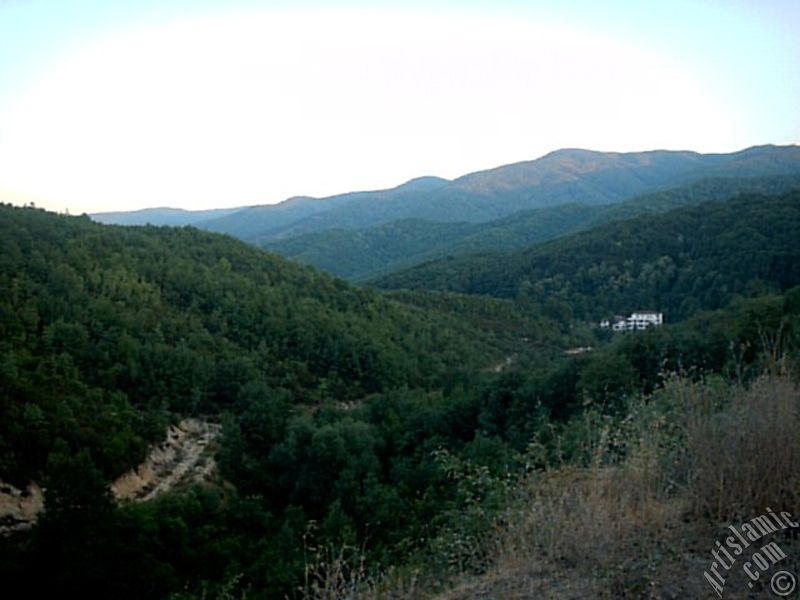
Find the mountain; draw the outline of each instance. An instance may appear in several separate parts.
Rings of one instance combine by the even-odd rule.
[[[448,185],[449,181],[434,177],[420,177],[388,190],[357,192],[337,195],[321,199],[305,197],[296,197],[275,205],[253,206],[227,216],[202,222],[197,225],[208,230],[229,234],[244,240],[254,242],[285,237],[299,233],[340,227],[349,228],[359,228],[370,224],[393,221],[398,206],[411,205],[417,200],[439,191]]]
[[[774,193],[792,188],[800,174],[800,146],[760,146],[729,154],[700,154],[692,152],[658,151],[627,153],[599,152],[576,149],[558,150],[536,160],[522,162],[469,174],[451,181],[434,177],[420,177],[392,189],[349,193],[318,199],[299,196],[274,205],[212,211],[183,211],[171,209],[151,209],[129,213],[103,213],[92,216],[99,222],[126,224],[193,225],[206,230],[225,233],[342,277],[362,281],[444,256],[475,252],[520,248],[606,222],[668,207],[731,195],[732,191]],[[673,188],[691,186],[681,201],[676,194],[614,209],[612,205]],[[783,177],[783,181],[770,183],[772,177]]]
[[[558,150],[536,160],[518,163],[467,175],[455,180],[452,187],[467,192],[480,194],[523,204],[533,203],[538,207],[575,202],[586,204],[608,204],[657,189],[709,177],[755,177],[797,172],[800,155],[800,146],[759,146],[728,154],[700,154],[693,152],[659,151],[625,153],[603,152],[575,149]]]
[[[94,213],[89,216],[96,222],[107,224],[128,225],[184,226],[191,225],[214,218],[220,218],[238,212],[242,208],[200,210],[194,211],[164,207],[138,210],[130,212],[112,212]]]
[[[200,223],[201,227],[230,234],[245,240],[257,243],[336,228],[358,229],[409,219],[448,222],[481,223],[501,218],[519,211],[571,203],[596,205],[620,202],[646,193],[677,186],[708,177],[753,177],[800,174],[800,146],[760,146],[730,154],[700,154],[692,152],[659,151],[628,153],[597,152],[585,150],[559,150],[536,160],[517,163],[467,175],[451,181],[434,178],[416,180],[389,190],[345,194],[317,200],[304,198],[277,205],[253,207],[229,216]]]
[[[680,208],[658,216],[645,215],[613,222],[518,251],[466,255],[433,261],[377,279],[374,285],[388,289],[426,289],[514,298],[533,304],[553,316],[561,314],[563,319],[592,319],[644,308],[664,311],[671,320],[685,318],[698,310],[719,308],[737,297],[783,290],[800,282],[800,251],[796,245],[800,235],[800,191],[777,196],[745,194],[726,202],[710,202],[686,208]]]
[[[682,206],[697,204],[711,200],[726,200],[745,193],[777,194],[800,188],[800,175],[769,177],[716,178],[700,180],[672,190],[650,194],[613,205],[588,205],[573,203],[523,211],[486,223],[446,223],[409,219],[357,230],[339,228],[263,242],[261,247],[298,261],[355,281],[362,281],[441,257],[496,250],[516,249],[612,221],[624,219],[643,214],[657,214]]]

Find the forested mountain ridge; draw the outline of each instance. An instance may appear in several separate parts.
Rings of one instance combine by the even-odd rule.
[[[800,188],[800,175],[767,177],[715,178],[701,180],[670,190],[648,194],[615,204],[591,205],[572,203],[523,211],[486,223],[447,223],[408,219],[364,229],[334,229],[263,242],[262,247],[333,274],[357,281],[367,280],[437,258],[478,252],[521,248],[608,222],[630,218],[642,214],[658,214],[676,208],[714,200],[727,200],[746,193],[778,194]]]
[[[149,225],[179,226],[192,225],[199,222],[222,217],[243,210],[241,208],[198,210],[186,210],[163,207],[132,211],[93,213],[90,218],[100,223],[123,225]]]
[[[289,236],[301,231],[327,229],[333,227],[359,228],[373,222],[382,222],[391,218],[393,205],[402,207],[412,203],[419,198],[424,198],[447,186],[448,181],[437,177],[419,177],[394,188],[385,190],[352,192],[323,198],[295,197],[275,205],[264,205],[249,207],[231,215],[198,223],[199,227],[212,231],[230,234],[250,242]]]
[[[677,186],[710,177],[757,177],[800,174],[800,148],[796,146],[759,146],[729,154],[700,154],[692,152],[658,151],[621,153],[580,150],[558,150],[536,160],[520,162],[466,175],[450,181],[434,177],[421,177],[389,190],[341,194],[325,198],[296,197],[274,205],[252,206],[222,217],[196,223],[199,227],[230,234],[250,242],[262,242],[336,228],[359,229],[411,218],[437,222],[462,222],[477,223],[495,220],[519,211],[571,203],[593,205],[620,202],[646,193]],[[155,220],[154,214],[152,224],[170,224]],[[115,219],[128,218],[119,214]]]
[[[778,196],[743,195],[729,202],[712,202],[672,211],[656,217],[646,215],[602,225],[596,228],[514,252],[471,255],[429,262],[376,280],[376,286],[390,289],[435,289],[519,299],[533,304],[563,318],[594,319],[643,307],[665,311],[671,319],[685,318],[698,310],[720,308],[736,297],[782,290],[800,283],[800,251],[796,245],[800,235],[800,191]]]
[[[238,214],[197,225],[202,227],[231,234],[247,241],[259,242],[334,228],[358,229],[410,218],[441,222],[460,221],[478,223],[498,219],[518,211],[575,202],[591,205],[619,202],[642,194],[683,184],[708,177],[753,177],[800,174],[800,146],[758,146],[734,153],[704,155],[691,152],[658,151],[626,153],[608,153],[583,150],[559,150],[536,160],[512,164],[464,176],[450,182],[434,177],[415,180],[391,190],[345,194],[315,201],[313,214],[305,214],[310,200],[298,206],[299,214],[282,205],[254,207]]]

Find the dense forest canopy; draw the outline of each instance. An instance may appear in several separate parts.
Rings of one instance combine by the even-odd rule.
[[[733,299],[784,290],[800,282],[800,253],[796,242],[800,237],[800,193],[793,192],[779,196],[743,195],[726,202],[712,202],[671,211],[660,216],[644,215],[603,225],[590,230],[513,252],[472,255],[434,261],[378,279],[376,286],[389,289],[431,289],[518,299],[552,314],[567,314],[576,319],[596,319],[643,308],[663,311],[668,319],[680,320],[700,310],[723,307]]]
[[[519,249],[614,221],[619,221],[642,215],[656,215],[684,206],[689,206],[711,201],[728,201],[742,194],[778,195],[800,188],[800,176],[788,175],[777,177],[736,177],[703,179],[670,190],[655,192],[614,204],[591,204],[575,201],[548,207],[523,210],[502,218],[483,223],[425,221],[419,218],[395,221],[377,226],[357,229],[332,228],[327,230],[261,241],[260,245],[267,249],[330,273],[356,281],[368,280],[438,258],[457,257],[483,252]]]
[[[161,410],[198,414],[233,408],[252,387],[287,395],[291,403],[315,404],[330,399],[347,400],[398,387],[429,388],[446,372],[481,368],[499,354],[490,337],[454,318],[436,316],[303,268],[229,238],[190,229],[106,227],[79,217],[61,217],[35,210],[2,207],[0,280],[5,293],[0,301],[0,333],[3,370],[3,442],[0,464],[19,477],[31,477],[43,468],[48,446],[55,436],[73,436],[107,418],[102,437],[114,430],[119,436],[111,447],[98,438],[90,444],[108,476],[119,472],[139,456],[143,441],[160,434],[160,423],[148,423]],[[26,437],[26,452],[21,456],[13,450],[20,448],[18,436]],[[131,414],[148,415],[147,419],[130,419]],[[85,445],[90,439],[80,439],[74,447]]]

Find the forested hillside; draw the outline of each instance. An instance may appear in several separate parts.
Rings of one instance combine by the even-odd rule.
[[[656,151],[632,153],[609,153],[570,149],[556,151],[540,158],[465,175],[451,181],[435,177],[418,177],[392,189],[347,193],[321,198],[296,196],[278,204],[211,211],[185,211],[169,209],[150,209],[125,213],[103,213],[92,216],[98,222],[122,224],[190,225],[231,235],[338,276],[361,282],[433,259],[470,253],[516,249],[619,219],[712,200],[726,200],[740,193],[778,194],[797,188],[800,175],[800,150],[795,146],[760,146],[729,154]]]
[[[247,208],[227,216],[201,222],[197,226],[213,231],[230,234],[250,242],[256,242],[311,231],[342,227],[349,228],[358,228],[377,223],[388,222],[398,218],[397,214],[409,215],[408,208],[426,200],[429,196],[434,195],[447,186],[449,181],[435,177],[419,177],[391,189],[345,193],[323,198],[294,197],[275,205],[260,205]]]
[[[0,0],[0,600],[719,600],[800,599],[800,83],[800,0],[663,2],[509,1],[406,2],[198,0]]]
[[[385,292],[360,289],[227,237],[190,228],[112,227],[32,209],[0,207],[0,280],[6,293],[0,304],[0,480],[23,487],[30,479],[44,486],[44,509],[32,530],[0,533],[0,576],[6,589],[44,597],[61,594],[108,598],[216,598],[430,597],[463,576],[484,572],[492,551],[487,545],[520,492],[518,478],[543,470],[596,464],[595,448],[605,445],[622,457],[629,447],[604,443],[606,427],[630,427],[629,413],[678,376],[747,385],[766,369],[784,372],[797,362],[800,287],[794,288],[797,193],[775,198],[755,196],[612,224],[541,246],[533,255],[548,287],[547,264],[561,271],[550,277],[570,293],[556,304],[524,292],[500,298],[422,290]],[[181,487],[143,502],[114,503],[107,484],[163,442],[167,426],[189,415],[221,424],[222,433],[211,449],[217,466],[206,483]],[[602,269],[626,268],[681,309],[688,320],[643,333],[613,337],[582,319],[605,308],[608,279],[581,265],[590,256],[608,261]],[[677,245],[667,283],[631,258],[657,262]],[[618,301],[645,302],[622,277]],[[644,577],[637,562],[613,572]],[[749,300],[737,296],[781,290]],[[716,305],[716,312],[696,312],[695,307]]]
[[[288,262],[235,240],[190,229],[102,227],[84,218],[59,217],[40,211],[3,207],[0,217],[0,280],[6,292],[0,300],[3,378],[0,459],[0,473],[15,480],[41,474],[57,437],[69,441],[74,448],[88,446],[106,475],[116,475],[140,457],[144,442],[160,434],[167,411],[198,414],[231,409],[251,394],[280,393],[291,403],[315,404],[333,397],[341,401],[400,386],[428,388],[449,371],[480,367],[492,360],[490,341],[453,318],[435,317]]]
[[[518,299],[561,319],[596,319],[613,314],[624,314],[641,307],[665,312],[668,319],[680,320],[701,309],[721,308],[734,298],[781,291],[800,282],[800,253],[796,244],[800,236],[800,193],[794,192],[779,196],[743,195],[729,202],[714,202],[676,210],[657,217],[645,215],[600,226],[594,229],[515,252],[463,256],[431,262],[378,279],[375,285],[389,289],[434,289]]]
[[[334,229],[263,242],[262,247],[333,274],[358,281],[386,274],[436,258],[480,252],[517,249],[610,222],[640,215],[654,215],[680,207],[693,205],[713,200],[726,201],[740,194],[755,193],[774,195],[800,188],[800,176],[706,179],[670,190],[649,194],[616,204],[592,205],[572,203],[517,212],[507,217],[485,223],[448,223],[409,219],[363,229]]]

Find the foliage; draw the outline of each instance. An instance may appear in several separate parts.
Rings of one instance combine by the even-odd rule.
[[[343,230],[354,231],[413,219],[434,223],[485,223],[528,210],[574,203],[585,205],[611,204],[704,179],[792,176],[798,175],[800,153],[795,146],[760,146],[729,154],[703,155],[691,152],[660,151],[625,153],[609,153],[570,149],[555,151],[536,160],[520,162],[466,175],[452,181],[431,177],[422,177],[388,190],[349,193],[320,199],[296,197],[275,205],[249,207],[227,216],[197,224],[207,229],[230,234],[253,243],[281,240],[304,234],[335,230],[333,244]],[[429,236],[424,232],[420,239],[424,245]],[[355,239],[356,248],[365,240]]]
[[[400,386],[429,388],[446,373],[482,365],[496,354],[489,334],[481,335],[453,317],[435,316],[305,269],[231,239],[190,229],[102,227],[82,218],[59,217],[40,211],[0,207],[0,286],[6,291],[0,302],[0,476],[21,482],[44,471],[48,453],[60,438],[74,451],[87,447],[106,476],[118,475],[141,459],[147,442],[161,435],[170,413],[189,414],[255,410],[259,401],[314,404],[334,398],[342,402]]]
[[[656,192],[615,204],[588,204],[583,195],[566,204],[524,210],[483,223],[425,221],[421,219],[404,219],[360,229],[331,228],[314,232],[283,236],[261,242],[264,248],[333,274],[357,281],[366,281],[428,261],[448,257],[461,257],[475,253],[518,249],[611,222],[642,215],[654,216],[683,206],[695,205],[714,200],[725,201],[742,194],[781,194],[800,187],[800,176],[784,176],[780,177],[750,178],[740,177],[703,179],[671,190]]]
[[[555,318],[598,319],[642,309],[661,310],[672,322],[686,318],[698,311],[723,307],[734,299],[781,291],[800,283],[800,258],[795,240],[800,239],[800,193],[796,192],[774,197],[744,195],[727,202],[713,202],[669,212],[657,218],[642,216],[597,227],[592,230],[512,253],[485,254],[434,262],[381,279],[377,285],[387,288],[435,289],[508,298],[519,298]]]
[[[118,228],[36,211],[0,207],[0,280],[6,293],[0,300],[0,478],[24,484],[31,477],[46,486],[46,509],[34,530],[0,538],[0,576],[10,589],[23,588],[35,596],[71,595],[125,598],[284,598],[371,589],[392,573],[408,572],[413,585],[489,568],[491,554],[484,545],[502,521],[519,475],[571,463],[576,469],[635,456],[650,465],[627,433],[647,429],[662,465],[675,464],[683,447],[666,421],[678,411],[662,398],[673,392],[672,373],[683,372],[685,381],[716,380],[747,384],[766,368],[794,369],[799,341],[800,287],[736,302],[706,313],[687,309],[687,320],[655,330],[605,340],[570,317],[587,311],[579,305],[539,303],[534,290],[513,300],[429,292],[383,292],[359,289],[229,238],[192,229]],[[160,440],[169,421],[192,413],[222,421],[217,484],[181,490],[141,504],[114,506],[106,491],[107,482],[139,461],[149,444]],[[761,203],[781,216],[780,226],[768,216],[736,206],[750,227],[775,226],[773,253],[794,232],[792,196]],[[734,219],[721,204],[722,223],[705,225],[722,237]],[[705,254],[699,253],[674,276],[689,279]],[[607,482],[587,488],[592,499],[614,492]],[[762,289],[788,287],[792,270],[781,267],[786,279]],[[574,345],[592,346],[591,352],[564,354]],[[688,474],[669,471],[669,478],[685,484]],[[690,217],[664,215],[665,233],[674,221]],[[720,435],[710,440],[726,448],[732,441]],[[706,240],[704,249],[733,246]],[[655,400],[641,406],[642,393]],[[658,421],[660,430],[640,425]]]

